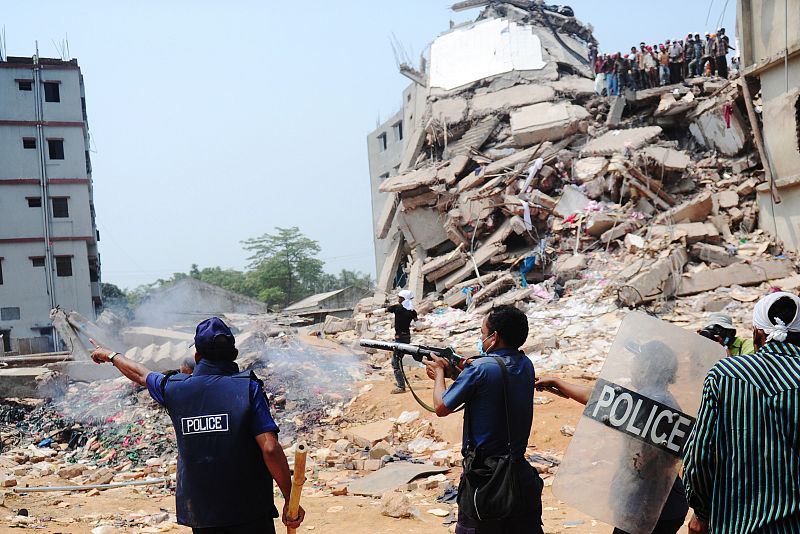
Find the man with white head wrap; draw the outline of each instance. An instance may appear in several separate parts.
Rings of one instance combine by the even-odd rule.
[[[731,534],[800,532],[800,298],[787,292],[776,292],[763,297],[756,305],[753,317],[755,354],[733,356],[719,361],[707,374],[697,421],[684,451],[684,479],[688,499],[695,512],[688,529],[694,533],[709,532]]]
[[[411,331],[410,326],[418,317],[413,304],[414,293],[409,290],[401,290],[398,294],[398,304],[387,307],[386,311],[394,314],[395,341],[402,343],[411,343]],[[403,355],[395,351],[392,357],[392,364],[396,383],[396,387],[391,391],[392,395],[406,392],[406,385],[402,370],[402,361]]]

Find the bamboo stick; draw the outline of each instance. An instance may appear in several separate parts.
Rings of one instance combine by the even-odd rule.
[[[294,471],[288,509],[288,514],[290,518],[295,518],[298,516],[301,494],[303,486],[306,480],[305,474],[306,468],[306,460],[308,448],[305,442],[299,442],[296,447],[295,454]],[[297,529],[287,528],[287,534],[295,534]]]

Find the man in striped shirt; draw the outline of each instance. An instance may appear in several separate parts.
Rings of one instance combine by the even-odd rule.
[[[755,354],[730,357],[720,361],[711,369],[706,377],[700,411],[685,451],[684,479],[688,500],[695,512],[688,529],[692,533],[737,534],[760,533],[800,533],[800,298],[789,293],[780,292],[768,295],[756,304],[753,317]]]

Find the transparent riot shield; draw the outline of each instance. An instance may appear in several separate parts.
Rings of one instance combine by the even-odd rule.
[[[555,477],[552,490],[557,498],[599,520],[634,534],[649,534],[656,524],[677,477],[685,443],[692,429],[699,408],[704,380],[708,370],[726,354],[722,346],[693,332],[640,313],[629,313],[622,322],[594,389]]]

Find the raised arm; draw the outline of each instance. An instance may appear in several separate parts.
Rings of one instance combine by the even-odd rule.
[[[592,391],[592,387],[569,383],[559,378],[543,377],[537,377],[535,386],[538,391],[546,391],[564,397],[570,398],[584,405],[588,403]]]
[[[101,363],[110,362],[126,377],[130,380],[142,386],[146,386],[146,379],[151,370],[140,364],[124,357],[125,356],[100,346],[94,340],[90,340],[95,348],[91,356],[95,363]]]

